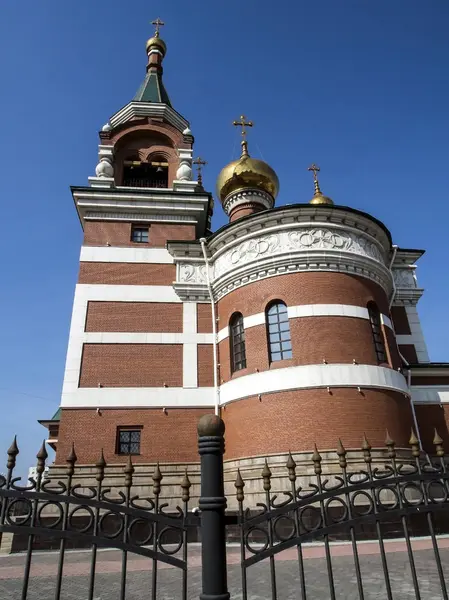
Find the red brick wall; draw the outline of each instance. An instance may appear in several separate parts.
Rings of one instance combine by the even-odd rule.
[[[182,345],[160,344],[84,344],[80,377],[80,387],[97,387],[99,383],[105,387],[162,387],[165,383],[171,387],[182,387],[183,375]]]
[[[359,306],[366,308],[369,301],[375,301],[380,311],[384,314],[389,315],[388,300],[383,289],[375,283],[361,277],[340,273],[318,272],[309,272],[305,273],[295,273],[267,278],[239,288],[224,296],[218,303],[218,311],[220,318],[220,329],[227,324],[232,313],[239,310],[245,316],[264,311],[268,302],[274,299],[283,300],[288,305],[315,304],[319,303],[328,304],[343,304]]]
[[[391,315],[394,327],[396,334],[401,335],[405,334],[406,335],[411,333],[408,317],[406,310],[404,306],[393,306],[391,309]]]
[[[111,302],[89,301],[85,330],[89,332],[163,332],[172,333],[183,332],[183,308],[181,303],[124,302]]]
[[[141,248],[150,247],[165,247],[167,241],[172,240],[194,240],[196,237],[195,226],[190,224],[161,224],[157,223],[151,224],[144,223],[143,226],[149,225],[149,243],[135,243],[131,241],[131,222],[98,221],[85,221],[84,226],[84,245],[91,246],[104,246],[109,243],[113,247],[137,247]],[[137,219],[136,223],[140,223]]]
[[[312,364],[320,364],[325,359],[330,363],[352,363],[353,359],[362,364],[377,364],[370,322],[364,319],[334,316],[290,318],[290,324],[293,352],[293,359],[269,364],[268,345],[265,326],[256,326],[245,330],[246,341],[247,368],[234,374],[234,378],[252,372],[293,365]],[[227,326],[230,316],[236,311],[241,312],[244,317],[264,311],[269,301],[278,298],[291,306],[302,304],[347,304],[365,307],[370,300],[374,300],[383,313],[388,315],[388,302],[385,294],[381,288],[368,280],[343,274],[333,273],[300,273],[269,278],[240,288],[230,293],[218,302],[219,329]],[[226,382],[230,377],[230,363],[229,340],[224,340],[219,345],[220,378]],[[397,368],[401,365],[394,336],[389,328],[383,328],[385,341],[388,351],[390,366]]]
[[[140,285],[172,285],[176,278],[176,269],[175,265],[165,264],[124,263],[92,262],[81,262],[79,272],[78,283],[91,284],[117,284]]]
[[[212,344],[199,344],[197,347],[198,375],[198,387],[208,387],[214,385],[213,368],[213,348]]]
[[[324,389],[298,390],[269,394],[262,394],[261,401],[255,396],[228,404],[221,413],[226,425],[226,458],[230,459],[284,452],[308,451],[313,450],[314,443],[322,450],[335,448],[340,438],[347,449],[360,447],[364,432],[373,447],[383,447],[387,429],[399,447],[407,446],[412,422],[409,400],[401,394],[380,390],[363,390],[363,395],[359,394],[356,389],[341,388],[332,390],[332,396]]]
[[[197,423],[202,415],[214,411],[205,409],[191,409],[167,408],[167,415],[159,408],[148,408],[144,409],[101,409],[101,416],[93,409],[62,409],[59,438],[55,464],[64,464],[70,452],[72,441],[74,441],[79,464],[92,464],[99,460],[101,449],[103,449],[107,464],[124,463],[128,458],[116,454],[116,435],[118,426],[143,426],[141,434],[141,455],[131,457],[134,463],[156,462],[198,462],[197,441]]]
[[[198,333],[212,333],[212,328],[211,305],[207,304],[197,303],[197,329]],[[216,328],[219,329],[219,327]]]
[[[275,362],[270,365],[268,343],[265,325],[251,327],[245,330],[247,369],[236,372],[233,376],[239,376],[243,374],[252,373],[257,369],[260,371],[294,365],[321,364],[325,358],[329,364],[336,363],[352,363],[354,358],[358,363],[377,365],[370,324],[368,320],[355,318],[331,316],[333,317],[305,317],[290,319],[290,328],[293,352],[293,359]],[[220,377],[226,381],[230,379],[230,361],[229,338],[219,343]]]

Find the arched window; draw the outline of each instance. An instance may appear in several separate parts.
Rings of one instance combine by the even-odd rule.
[[[241,313],[234,313],[231,318],[229,323],[230,331],[230,341],[231,363],[231,368],[232,372],[238,371],[242,369],[246,368],[246,356],[245,339],[243,317]]]
[[[383,363],[387,362],[386,351],[384,339],[381,326],[380,312],[377,306],[374,302],[370,302],[367,307],[372,331],[375,350],[378,363]]]
[[[270,362],[278,361],[286,359],[292,358],[292,352],[291,337],[286,303],[276,301],[268,306],[266,310],[267,331],[268,339]]]

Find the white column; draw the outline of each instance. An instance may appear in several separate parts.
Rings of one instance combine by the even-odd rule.
[[[419,363],[423,363],[430,362],[430,360],[426,344],[421,326],[419,317],[416,306],[406,306],[406,311],[411,333],[409,343],[414,343]]]
[[[183,343],[183,388],[194,388],[198,387],[198,360],[197,343]],[[197,302],[183,302],[183,333],[197,333]]]

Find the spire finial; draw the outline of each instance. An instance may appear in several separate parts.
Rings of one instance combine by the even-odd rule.
[[[246,136],[247,134],[246,127],[253,127],[254,123],[251,121],[246,121],[246,116],[241,114],[240,121],[234,120],[232,125],[241,127],[242,142],[241,143],[242,149],[242,153],[241,157],[249,156],[247,143]]]
[[[315,196],[321,194],[317,173],[320,172],[320,167],[318,166],[314,163],[312,163],[312,165],[308,167],[308,171],[313,171],[314,181]]]
[[[151,24],[155,26],[155,30],[154,37],[159,37],[160,33],[159,34],[160,27],[165,25],[165,24],[158,16],[158,18],[152,21]]]
[[[193,162],[193,164],[197,166],[197,176],[198,184],[201,188],[202,186],[202,167],[208,164],[207,163],[207,162],[203,160],[199,155]]]

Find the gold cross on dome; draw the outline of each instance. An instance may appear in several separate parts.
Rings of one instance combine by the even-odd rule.
[[[202,183],[202,167],[208,164],[207,163],[207,162],[203,160],[199,155],[193,162],[193,164],[197,166],[198,178],[198,184],[201,185]]]
[[[235,126],[239,126],[242,128],[241,133],[241,134],[243,138],[245,137],[247,133],[245,128],[248,127],[253,127],[254,123],[251,121],[246,121],[246,117],[245,115],[241,115],[240,117],[240,121],[233,121],[233,125]]]
[[[308,166],[308,171],[313,171],[314,178],[314,182],[318,180],[317,173],[320,172],[320,167],[316,165],[313,163],[309,168]]]
[[[155,26],[156,30],[155,31],[155,36],[158,37],[159,35],[159,31],[160,27],[165,25],[165,24],[158,16],[158,18],[152,21],[151,24]]]

